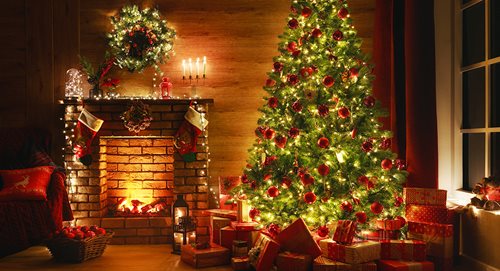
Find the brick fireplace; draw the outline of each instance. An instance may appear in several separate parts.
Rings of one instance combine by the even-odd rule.
[[[170,209],[176,194],[183,194],[191,209],[191,214],[197,218],[197,235],[199,240],[208,239],[208,218],[202,214],[208,205],[208,131],[203,132],[198,138],[196,158],[195,162],[184,162],[175,149],[173,136],[184,119],[184,115],[192,100],[140,100],[151,108],[153,119],[149,128],[135,135],[125,129],[119,115],[128,109],[131,100],[123,99],[113,100],[84,100],[85,108],[104,122],[92,145],[93,162],[88,168],[75,159],[71,146],[72,130],[76,125],[79,114],[83,107],[77,100],[64,100],[64,126],[67,142],[64,158],[68,177],[67,181],[71,204],[75,217],[75,225],[98,225],[116,232],[112,244],[130,244],[171,243],[173,236]],[[197,111],[205,113],[207,118],[208,105],[214,102],[210,99],[194,100]]]

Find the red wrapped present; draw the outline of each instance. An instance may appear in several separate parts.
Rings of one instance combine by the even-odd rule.
[[[381,246],[381,259],[390,260],[395,260],[418,261],[426,261],[426,244],[424,241],[414,240],[380,240]]]
[[[311,233],[305,223],[303,219],[299,218],[287,227],[280,232],[277,238],[283,249],[291,252],[310,255],[315,258],[321,255],[321,250],[318,244],[314,240]]]
[[[320,256],[314,260],[313,265],[313,271],[370,271],[377,271],[377,266],[375,262],[371,262],[359,264],[348,264],[332,260],[322,256]]]
[[[451,264],[453,261],[453,225],[447,224],[428,223],[420,222],[408,222],[408,238],[425,241],[427,244],[427,255],[436,260],[434,262],[437,270],[443,270],[445,271],[450,270]]]
[[[380,219],[376,220],[376,225],[378,229],[385,230],[399,230],[403,225],[403,224],[402,220],[398,219]]]
[[[367,240],[377,241],[384,240],[393,240],[401,238],[400,237],[400,233],[402,233],[398,230],[391,231],[387,230],[377,230],[375,231],[370,231],[362,232],[362,237]]]
[[[249,216],[249,213],[250,209],[246,200],[242,200],[238,199],[237,201],[236,199],[237,207],[237,221],[240,222],[250,222],[252,221]]]
[[[255,222],[243,222],[231,221],[230,224],[231,227],[237,230],[252,231],[257,230],[256,228],[259,224]]]
[[[234,271],[246,271],[250,270],[250,266],[249,257],[247,256],[245,257],[235,257],[231,258],[231,265]]]
[[[254,230],[250,231],[246,230],[237,230],[231,227],[231,226],[227,226],[225,227],[220,229],[220,245],[229,249],[232,249],[234,239],[235,240],[247,241],[249,247],[253,244],[256,239],[258,235],[258,230]]]
[[[355,221],[347,220],[339,220],[333,236],[333,240],[339,243],[344,244],[351,244],[353,240],[356,231],[356,227],[357,223]]]
[[[381,260],[378,262],[379,270],[382,271],[434,271],[434,266],[432,262],[426,261],[417,262],[413,261],[408,261],[386,260]]]
[[[324,237],[319,236],[317,233],[314,233],[312,234],[313,238],[318,245],[320,244],[318,243],[322,240],[325,240],[331,238],[328,235]]]
[[[274,261],[278,254],[280,250],[280,244],[272,239],[267,235],[260,233],[257,239],[253,248],[249,252],[250,264],[258,271],[268,271],[272,268]]]
[[[197,249],[190,245],[181,245],[181,260],[186,263],[196,268],[210,267],[213,266],[225,265],[229,264],[230,260],[230,254],[229,249],[220,246],[216,244],[211,244],[210,248],[202,249]]]
[[[408,221],[421,222],[438,223],[443,224],[447,224],[450,222],[448,218],[449,218],[449,214],[448,210],[445,206],[441,206],[419,205],[410,204],[406,206],[406,218]]]
[[[289,252],[282,252],[284,253],[279,253],[276,262],[277,269],[281,271],[310,271],[312,266],[312,256],[305,254],[301,254]]]
[[[231,220],[228,218],[217,217],[211,216],[210,219],[210,225],[211,239],[213,243],[221,244],[220,243],[220,229],[229,225],[230,225]]]
[[[232,220],[232,221],[237,220],[237,212],[234,210],[215,209],[209,209],[207,210],[203,210],[202,213],[204,215],[215,216],[219,217],[228,218]]]
[[[346,245],[340,244],[332,240],[321,240],[320,245],[323,256],[333,260],[340,261],[346,263],[355,264],[368,262],[380,259],[381,248],[381,244],[379,242],[369,241],[362,241],[356,242],[351,245]]]
[[[425,188],[404,188],[403,194],[404,194],[405,203],[408,204],[429,205],[433,205],[446,206],[447,194],[446,190],[433,189]]]

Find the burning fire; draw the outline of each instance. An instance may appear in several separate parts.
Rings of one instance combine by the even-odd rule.
[[[156,213],[161,211],[165,209],[167,207],[166,206],[165,202],[161,201],[156,201],[152,203],[145,203],[140,200],[136,199],[129,200],[125,198],[120,200],[118,206],[117,210],[125,213],[138,214]]]

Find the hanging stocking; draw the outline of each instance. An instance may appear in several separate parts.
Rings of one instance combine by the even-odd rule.
[[[197,140],[197,138],[202,132],[208,124],[208,121],[198,112],[190,106],[184,117],[185,119],[179,128],[175,135],[175,145],[178,150],[179,154],[182,156],[184,161],[189,162],[195,161],[196,157],[195,155]]]
[[[81,163],[88,166],[92,163],[91,146],[92,141],[99,130],[103,124],[103,120],[96,117],[84,108],[79,116],[77,125],[75,129],[75,141],[73,145],[73,151]]]

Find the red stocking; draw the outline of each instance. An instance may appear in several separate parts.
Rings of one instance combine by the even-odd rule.
[[[208,122],[201,114],[191,107],[189,107],[184,117],[185,119],[179,128],[175,135],[175,144],[184,161],[189,162],[196,160],[195,154],[196,150],[197,138],[201,134],[203,129],[208,125]]]
[[[103,124],[103,120],[99,119],[93,115],[85,109],[83,109],[78,119],[78,122],[74,132],[75,134],[75,141],[73,145],[73,151],[81,163],[87,166],[91,165],[92,161],[91,149],[91,145],[92,141],[99,130]]]

